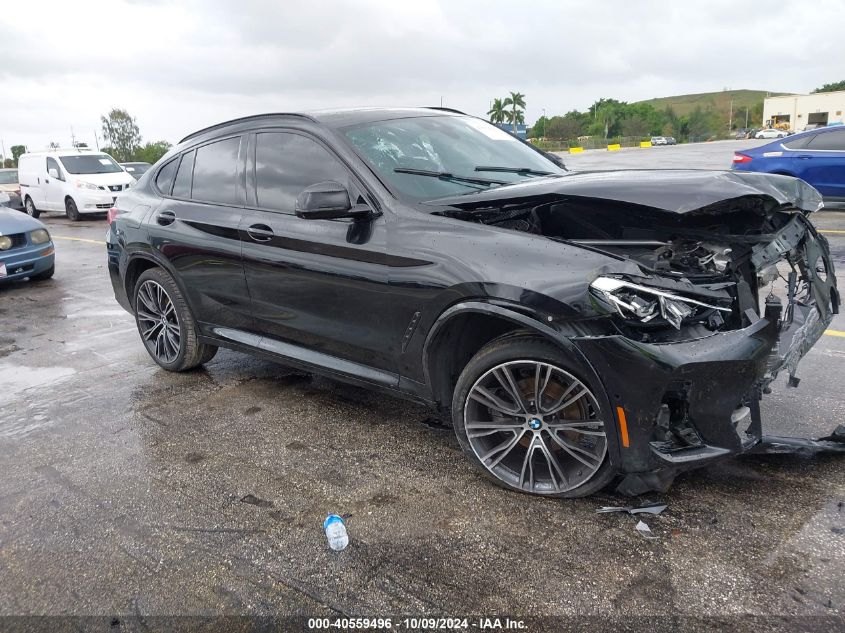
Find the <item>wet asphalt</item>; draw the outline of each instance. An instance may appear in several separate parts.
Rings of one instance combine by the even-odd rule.
[[[680,476],[670,491],[633,500],[667,502],[664,514],[644,519],[658,538],[648,541],[635,532],[633,516],[595,514],[597,506],[631,502],[610,493],[571,502],[541,499],[497,489],[463,459],[452,431],[435,426],[424,408],[223,349],[204,369],[184,374],[165,373],[148,358],[129,315],[114,302],[105,264],[105,221],[100,218],[73,223],[55,214],[42,217],[56,238],[57,271],[53,280],[0,287],[0,615],[172,615],[176,614],[421,615],[738,615],[845,616],[845,458],[742,457]],[[818,437],[845,421],[845,337],[825,335],[801,363],[799,388],[787,390],[782,377],[762,405],[767,432]],[[741,142],[588,153],[566,159],[572,168],[724,166]],[[845,213],[821,212],[813,217],[832,243],[842,287],[845,267]],[[320,524],[329,511],[348,515],[350,546],[340,554],[328,550]],[[839,315],[830,328],[845,332],[845,317]]]

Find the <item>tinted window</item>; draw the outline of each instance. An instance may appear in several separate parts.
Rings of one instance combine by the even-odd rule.
[[[175,178],[172,195],[179,198],[189,198],[191,193],[191,182],[193,167],[195,151],[193,150],[182,155],[182,159]]]
[[[782,143],[786,148],[793,150],[801,149],[805,148],[812,139],[816,136],[812,134],[808,134],[808,135],[798,138]]]
[[[170,161],[161,168],[156,178],[156,186],[165,194],[169,195],[178,164],[178,158]]]
[[[256,188],[258,207],[289,212],[294,212],[296,198],[306,187],[320,182],[334,181],[349,187],[347,172],[341,163],[331,154],[315,141],[301,135],[288,133],[262,133],[257,135],[256,158]]]
[[[241,139],[237,137],[209,144],[197,149],[194,171],[192,196],[194,200],[226,204],[240,204],[240,196],[237,179],[238,153]]]
[[[808,146],[808,149],[816,150],[845,151],[845,129],[817,134]]]
[[[58,180],[64,180],[63,174],[56,160],[48,157],[46,160],[48,174],[50,169],[55,169],[58,174]]]

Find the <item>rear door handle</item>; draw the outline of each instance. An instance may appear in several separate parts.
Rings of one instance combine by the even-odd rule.
[[[158,213],[156,219],[158,224],[162,226],[166,226],[172,224],[176,219],[176,214],[172,211],[166,210]]]
[[[255,241],[262,242],[269,242],[275,234],[269,226],[262,224],[255,224],[248,227],[247,230],[248,235]]]

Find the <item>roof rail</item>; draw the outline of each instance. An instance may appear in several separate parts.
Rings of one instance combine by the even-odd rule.
[[[267,113],[242,117],[223,122],[201,129],[190,134],[180,140],[179,144],[196,137],[204,133],[233,124],[266,118],[281,116],[301,117],[311,121],[317,121],[313,117],[301,113],[284,112],[280,113]]]
[[[459,114],[466,115],[467,113],[456,109],[447,107],[439,106],[425,106],[426,109],[430,109],[437,110]]]

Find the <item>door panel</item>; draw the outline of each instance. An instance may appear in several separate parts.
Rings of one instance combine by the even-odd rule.
[[[148,220],[151,243],[176,271],[193,313],[206,334],[215,326],[252,330],[249,296],[241,256],[241,243],[238,230],[243,214],[241,206],[208,202],[199,202],[188,199],[194,187],[206,198],[215,198],[215,191],[228,200],[242,200],[244,193],[242,184],[244,152],[240,150],[237,136],[234,143],[210,144],[183,154],[175,179],[174,194],[185,198],[164,198]],[[209,190],[208,179],[213,181]]]
[[[845,128],[831,131],[826,131],[815,135],[805,148],[799,151],[794,160],[796,164],[796,174],[817,188],[823,196],[845,197]]]
[[[56,160],[49,157],[46,160],[46,167],[43,178],[44,196],[43,208],[47,210],[65,210],[64,202],[65,182],[63,181],[64,175]],[[56,178],[48,174],[51,168],[56,169],[60,177]]]
[[[309,185],[329,180],[341,183],[349,189],[352,202],[365,202],[360,189],[340,161],[322,145],[310,137],[291,132],[257,133],[253,138],[255,149],[249,156],[254,159],[254,203],[266,208],[246,210],[241,226],[244,263],[256,327],[267,336],[390,372],[395,371],[396,363],[393,349],[400,341],[385,329],[389,326],[388,260],[386,254],[387,219],[383,217],[362,221],[300,219],[293,214],[296,196]]]

